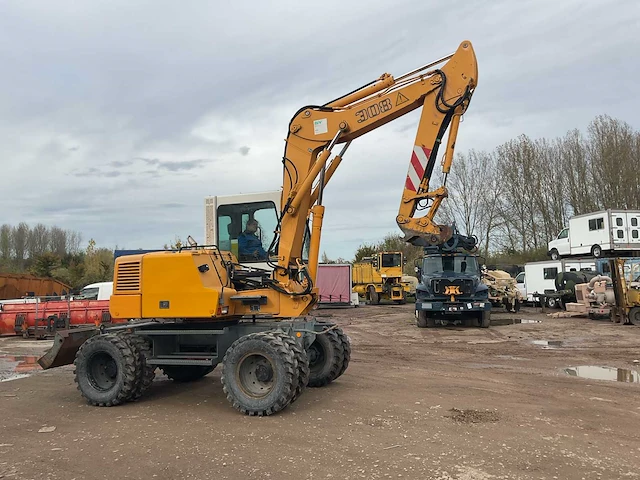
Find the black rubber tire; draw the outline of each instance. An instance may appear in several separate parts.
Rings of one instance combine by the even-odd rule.
[[[558,249],[552,249],[550,253],[551,253],[550,258],[555,261],[560,259],[560,256],[557,250]]]
[[[592,256],[596,258],[601,258],[602,256],[602,250],[600,246],[598,245],[593,245],[591,251]]]
[[[349,365],[351,356],[351,346],[349,337],[339,328],[334,329],[342,344],[343,350],[342,365],[338,374],[336,378],[340,377],[347,369]]]
[[[547,308],[552,308],[550,309],[558,308],[558,299],[554,297],[546,297],[545,301]]]
[[[490,311],[482,311],[480,314],[480,327],[483,328],[489,328],[490,326]]]
[[[307,353],[306,351],[293,337],[282,331],[272,331],[271,333],[280,337],[283,341],[287,343],[294,353],[295,361],[295,367],[297,372],[297,376],[295,388],[295,392],[290,402],[293,403],[302,395],[308,384],[310,371]]]
[[[172,380],[178,383],[185,383],[198,380],[212,372],[217,364],[213,366],[185,365],[165,365],[160,367],[164,374]]]
[[[136,355],[130,346],[121,336],[113,334],[100,334],[92,337],[83,343],[76,354],[74,365],[75,380],[82,395],[90,405],[109,407],[120,404],[128,400],[134,392],[137,383],[136,370],[137,359]]]
[[[286,342],[272,332],[267,331],[249,334],[241,337],[228,348],[223,358],[221,381],[225,395],[233,407],[242,413],[254,416],[264,416],[271,415],[283,409],[288,405],[295,394],[299,374],[296,370],[296,364],[295,353]],[[261,396],[253,395],[244,388],[242,384],[240,369],[247,368],[246,363],[251,356],[259,356],[265,359],[272,365],[273,386]]]
[[[434,318],[428,314],[428,312],[424,310],[419,310],[417,316],[416,323],[419,328],[431,328],[435,327],[436,323]]]
[[[380,296],[376,290],[375,291],[375,287],[369,287],[369,296],[370,304],[373,305],[378,305],[380,302]]]
[[[640,307],[634,307],[629,310],[628,317],[629,323],[634,324],[632,325],[640,326]]]
[[[138,367],[136,386],[129,401],[137,401],[148,389],[152,385],[155,375],[156,365],[147,364],[148,360],[152,357],[151,346],[148,340],[141,336],[134,333],[125,335],[125,339],[128,340],[138,358]]]
[[[317,334],[315,340],[308,350],[310,372],[309,383],[309,387],[321,387],[331,383],[334,379],[338,377],[343,365],[344,355],[344,349],[341,340],[338,335],[333,329],[324,333]]]
[[[513,312],[516,313],[520,311],[521,307],[521,301],[517,298],[516,297],[513,308]]]

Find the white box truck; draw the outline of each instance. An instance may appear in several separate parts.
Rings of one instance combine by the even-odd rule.
[[[559,272],[580,271],[596,271],[596,264],[594,260],[582,260],[578,261],[566,259],[556,261],[551,260],[547,261],[530,262],[525,264],[524,271],[519,273],[516,277],[516,284],[526,303],[532,303],[536,304],[540,302],[539,295],[543,294],[547,291],[556,291],[555,279]],[[550,297],[547,300],[547,306],[551,308],[556,308],[557,299]]]
[[[552,260],[558,260],[563,257],[579,255],[589,255],[597,258],[602,256],[604,252],[621,251],[640,252],[640,210],[619,210],[610,209],[572,217],[569,221],[569,226],[561,231],[556,238],[548,243],[548,254]]]

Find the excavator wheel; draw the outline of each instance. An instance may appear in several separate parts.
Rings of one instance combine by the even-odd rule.
[[[630,309],[628,316],[629,323],[638,326],[640,326],[640,307],[635,307]]]
[[[309,359],[310,374],[309,383],[309,387],[322,387],[328,384],[334,380],[339,376],[343,366],[345,357],[343,343],[337,332],[333,329],[323,333],[319,333],[307,352]]]
[[[160,367],[164,374],[172,380],[178,383],[185,383],[197,380],[207,375],[212,372],[217,364],[213,366],[185,365],[170,365],[160,366]]]
[[[233,407],[244,414],[262,416],[271,415],[285,408],[295,395],[299,377],[294,350],[277,334],[267,331],[245,335],[236,340],[227,350],[223,358],[221,380],[224,392]]]
[[[74,363],[75,367],[75,380],[82,395],[90,404],[97,406],[115,406],[128,400],[135,390],[137,381],[136,368],[139,361],[136,354],[128,342],[118,335],[112,334],[101,334],[92,337],[85,341],[78,350]]]
[[[273,331],[274,335],[278,335],[294,351],[296,367],[298,375],[297,382],[294,395],[289,403],[295,402],[300,396],[306,388],[308,384],[310,372],[308,358],[306,350],[296,342],[294,338],[284,332],[277,331]]]
[[[136,401],[141,397],[151,385],[155,377],[155,366],[147,363],[151,356],[151,347],[148,342],[144,337],[134,334],[126,332],[118,335],[128,343],[133,352],[136,357],[136,385],[128,401]]]
[[[342,344],[343,350],[343,357],[342,366],[336,378],[340,377],[344,373],[348,367],[350,362],[351,354],[351,346],[349,337],[339,328],[334,329]]]

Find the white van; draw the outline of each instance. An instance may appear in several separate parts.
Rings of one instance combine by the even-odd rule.
[[[73,300],[109,300],[113,292],[113,282],[98,282],[86,286],[80,291],[78,295],[73,296]]]
[[[572,217],[569,221],[569,227],[565,228],[558,234],[557,238],[548,243],[548,254],[552,260],[558,260],[563,257],[578,255],[590,255],[597,258],[602,256],[603,252],[610,251],[640,251],[640,210],[616,210],[610,209]]]
[[[545,293],[545,290],[556,291],[555,278],[559,272],[580,271],[596,271],[596,265],[594,260],[589,260],[573,261],[564,259],[556,261],[548,261],[530,262],[525,264],[524,271],[519,273],[516,277],[516,284],[520,292],[527,303],[540,303],[539,295]],[[547,306],[552,308],[555,307],[555,299],[549,298]]]

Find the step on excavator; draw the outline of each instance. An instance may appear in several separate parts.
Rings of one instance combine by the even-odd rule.
[[[263,416],[277,413],[298,399],[306,387],[322,387],[336,380],[348,369],[351,353],[350,340],[340,327],[308,316],[319,297],[315,284],[324,211],[323,192],[341,162],[349,145],[357,138],[418,108],[422,110],[396,222],[410,244],[426,246],[452,242],[470,242],[468,237],[455,238],[452,227],[434,223],[434,214],[447,194],[446,185],[430,190],[430,180],[446,130],[450,130],[441,162],[445,178],[450,169],[461,116],[466,111],[478,81],[477,59],[470,41],[463,41],[455,52],[398,77],[386,73],[370,83],[323,105],[308,105],[299,109],[290,121],[283,158],[282,192],[274,237],[267,251],[269,270],[243,264],[232,250],[223,250],[217,245],[199,245],[190,237],[188,245],[176,251],[155,252],[117,257],[114,270],[114,287],[109,306],[112,317],[129,319],[126,324],[105,328],[80,328],[57,332],[52,348],[38,360],[44,370],[74,363],[77,388],[88,403],[98,406],[113,406],[141,398],[152,383],[158,367],[175,382],[190,382],[209,374],[220,362],[222,387],[230,404],[243,414]],[[339,153],[332,156],[337,145],[343,145]]]

